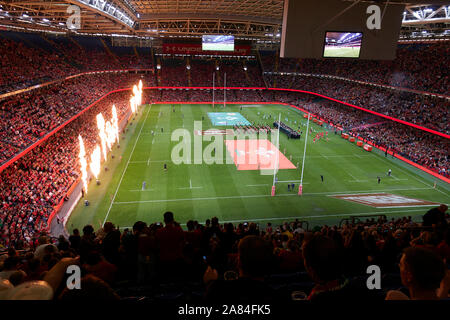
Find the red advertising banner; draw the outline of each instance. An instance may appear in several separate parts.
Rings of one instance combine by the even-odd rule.
[[[163,54],[178,54],[201,55],[224,55],[243,56],[247,56],[251,54],[251,46],[241,45],[235,45],[235,51],[202,51],[202,44],[190,44],[168,43],[164,43],[163,46]]]

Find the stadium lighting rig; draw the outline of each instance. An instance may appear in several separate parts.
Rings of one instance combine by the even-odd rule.
[[[136,22],[132,17],[124,12],[118,7],[112,3],[104,0],[77,0],[77,2],[81,3],[95,9],[100,11],[121,22],[128,26],[128,27],[133,28]]]

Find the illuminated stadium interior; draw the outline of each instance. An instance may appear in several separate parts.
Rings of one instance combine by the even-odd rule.
[[[450,92],[449,87],[450,3],[443,1],[399,1],[322,0],[346,8],[340,12],[327,12],[328,18],[311,26],[310,39],[294,45],[317,47],[317,59],[305,54],[282,58],[281,52],[290,45],[282,29],[292,27],[289,0],[213,1],[189,0],[0,0],[0,300],[115,300],[159,304],[186,305],[185,315],[190,311],[188,304],[257,304],[270,306],[302,300],[325,302],[404,300],[449,300],[450,278],[450,237],[448,205],[450,201]],[[345,18],[348,13],[371,5],[389,11],[392,7],[405,9],[396,23],[395,60],[364,59],[382,33],[365,23],[371,12],[362,17],[364,28]],[[77,288],[69,286],[69,270],[80,270]],[[262,309],[245,312],[251,318]]]

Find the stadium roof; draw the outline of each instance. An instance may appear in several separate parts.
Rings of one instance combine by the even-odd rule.
[[[164,37],[197,37],[203,34],[211,34],[224,33],[251,40],[271,39],[277,43],[281,29],[284,0],[143,0],[0,0],[0,25],[38,31],[69,32],[114,35],[127,35],[159,38]],[[440,33],[448,36],[446,32],[450,19],[450,8],[447,1],[430,0],[429,4],[422,4],[424,0],[416,1],[389,0],[388,3],[405,3],[407,7],[405,12],[402,33],[409,33],[416,32],[422,35],[427,34]],[[76,30],[69,30],[66,23],[73,12],[67,13],[69,5],[77,5],[81,10],[80,28]],[[377,0],[377,4],[384,5],[387,1]],[[349,2],[359,1],[372,2],[361,0],[341,0]]]

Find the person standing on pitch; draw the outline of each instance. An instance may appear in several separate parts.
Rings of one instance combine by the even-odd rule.
[[[321,179],[322,184],[324,181],[324,176],[322,175],[320,175]]]
[[[287,187],[288,185],[288,191],[290,191],[290,186],[292,185],[288,184]]]
[[[379,185],[381,181],[381,179],[378,175],[377,180]]]
[[[142,186],[142,187],[143,192],[146,188],[146,181],[143,181]]]
[[[167,165],[168,164],[164,163],[164,170],[167,171]]]
[[[388,176],[391,176],[391,169],[389,169],[388,172]]]

